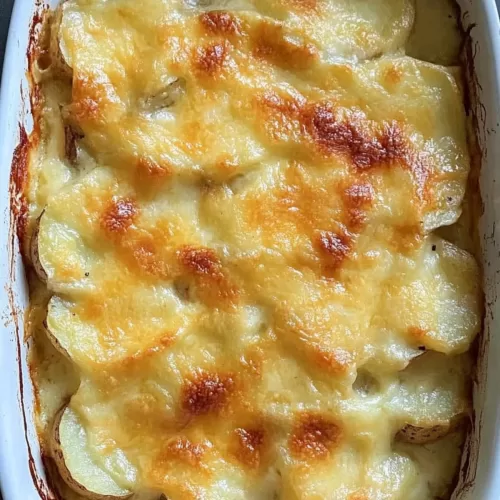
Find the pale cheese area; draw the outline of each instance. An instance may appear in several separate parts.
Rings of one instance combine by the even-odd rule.
[[[69,487],[62,486],[64,499],[83,494],[95,498],[176,499],[239,500],[430,500],[449,497],[458,468],[469,411],[472,362],[467,352],[481,326],[480,270],[472,255],[433,233],[438,228],[455,224],[460,217],[470,168],[465,115],[458,70],[415,59],[404,52],[433,62],[456,63],[452,52],[431,54],[421,26],[432,5],[422,0],[356,0],[237,0],[205,2],[193,0],[68,0],[52,18],[51,65],[39,73],[43,97],[42,140],[30,167],[30,228],[36,235],[31,253],[43,282],[32,282],[33,373],[38,386],[39,424],[42,439],[51,450]],[[449,21],[440,35],[459,47],[457,26]],[[449,2],[441,1],[435,16],[455,15]],[[69,406],[56,421],[57,447],[52,447],[55,414],[70,399]]]

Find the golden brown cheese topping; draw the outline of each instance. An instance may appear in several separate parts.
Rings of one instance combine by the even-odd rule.
[[[462,97],[454,70],[410,58],[403,53],[416,13],[410,0],[231,0],[219,3],[190,0],[68,0],[52,18],[52,66],[40,75],[43,95],[42,142],[31,167],[30,212],[34,233],[31,256],[42,280],[32,312],[41,352],[50,352],[50,362],[38,366],[43,424],[57,428],[53,456],[71,490],[98,498],[228,499],[428,500],[449,495],[463,440],[462,424],[469,411],[470,358],[466,353],[481,325],[479,269],[472,255],[434,234],[434,229],[455,223],[460,216],[470,165]],[[68,408],[53,416],[67,393],[71,398]]]

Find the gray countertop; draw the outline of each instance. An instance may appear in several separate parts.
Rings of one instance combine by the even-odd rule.
[[[10,18],[11,13],[14,0],[0,0],[0,68],[4,67],[3,66],[3,61],[8,30]]]
[[[15,0],[0,0],[0,83],[1,81],[1,68],[3,67],[3,63],[5,48],[7,37],[10,18],[13,4]],[[0,491],[0,500],[2,500],[2,496]]]

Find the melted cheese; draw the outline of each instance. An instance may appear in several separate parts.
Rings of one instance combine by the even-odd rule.
[[[90,467],[87,475],[77,453],[68,460],[85,476],[104,474],[119,491],[164,493],[171,499],[234,499],[429,500],[449,493],[463,437],[453,426],[469,413],[469,347],[481,325],[479,270],[472,256],[432,232],[459,219],[469,168],[464,109],[455,71],[402,55],[413,23],[414,11],[411,1],[283,1],[238,0],[222,2],[68,0],[53,26],[56,44],[53,67],[42,75],[44,97],[43,140],[32,166],[29,196],[32,223],[38,216],[37,250],[47,287],[34,307],[34,323],[44,323],[53,348],[44,348],[42,329],[36,330],[41,353],[50,350],[56,378],[74,369],[74,375],[51,390],[46,364],[38,368],[44,422],[50,422],[57,403],[70,393],[71,422]],[[440,438],[429,448],[401,442],[415,427]],[[448,469],[440,462],[450,455]]]

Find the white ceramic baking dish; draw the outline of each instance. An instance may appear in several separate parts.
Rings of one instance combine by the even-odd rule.
[[[11,165],[20,141],[20,124],[30,133],[32,122],[29,106],[28,81],[26,77],[28,44],[33,33],[33,20],[43,7],[37,0],[17,0],[13,12],[5,60],[0,98],[0,209],[3,216],[0,231],[0,308],[4,327],[0,339],[0,482],[4,500],[55,499],[46,483],[38,444],[33,423],[33,398],[27,363],[28,346],[23,337],[23,313],[27,304],[27,290],[15,232],[15,209],[19,201],[12,184]],[[496,221],[500,219],[500,26],[495,0],[460,0],[464,29],[470,29],[472,57],[469,61],[472,107],[477,119],[477,132],[483,159],[480,181],[484,212],[480,225],[485,281],[485,302],[486,306],[484,332],[479,349],[480,361],[475,389],[475,425],[464,454],[464,462],[454,500],[500,500],[500,225],[496,226]]]

